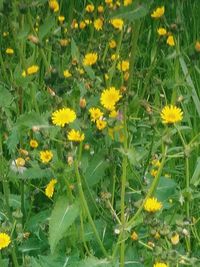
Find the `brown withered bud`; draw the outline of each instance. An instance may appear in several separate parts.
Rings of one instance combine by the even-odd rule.
[[[35,44],[39,44],[39,40],[38,37],[35,36],[31,34],[32,35],[28,35],[28,40],[33,43]]]
[[[51,96],[55,96],[56,94],[54,90],[49,87],[47,87],[47,91]]]

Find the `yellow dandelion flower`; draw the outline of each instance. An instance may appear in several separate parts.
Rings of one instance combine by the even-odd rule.
[[[173,234],[171,238],[171,242],[173,245],[177,245],[179,242],[179,234],[175,233],[176,234]]]
[[[79,24],[80,29],[84,29],[86,27],[86,23],[83,21],[82,20]]]
[[[119,30],[122,30],[124,23],[124,21],[122,19],[116,18],[115,19],[111,19],[110,23],[111,23],[113,27]]]
[[[53,12],[58,12],[59,10],[59,3],[55,0],[50,0],[49,3],[49,7],[52,11],[53,9]]]
[[[16,166],[19,167],[23,167],[25,164],[25,160],[22,158],[20,157],[16,159],[15,162]]]
[[[66,69],[66,70],[63,71],[63,74],[65,78],[68,78],[72,76],[73,75],[69,72],[70,71]]]
[[[80,98],[79,105],[83,110],[86,106],[86,99],[84,98]]]
[[[92,24],[92,20],[87,19],[84,21],[87,25]]]
[[[103,112],[101,112],[99,108],[90,108],[89,110],[91,121],[94,122],[103,116]]]
[[[151,213],[155,213],[155,212],[160,210],[162,207],[162,203],[158,201],[155,197],[150,197],[152,198],[148,198],[145,203],[144,206],[144,210]]]
[[[167,33],[166,29],[161,27],[157,29],[157,31],[158,35],[163,36],[165,36]]]
[[[115,106],[118,101],[119,101],[122,96],[120,93],[120,91],[115,89],[115,87],[110,87],[110,88],[103,90],[102,95],[101,93],[100,101],[102,105],[105,108],[111,111],[115,109]]]
[[[154,18],[159,18],[163,16],[165,11],[165,7],[163,5],[162,7],[158,7],[151,13],[151,17]]]
[[[169,35],[167,39],[167,41],[166,41],[169,46],[175,46],[175,43],[173,35]]]
[[[53,194],[54,194],[55,184],[57,183],[57,179],[52,179],[47,185],[45,189],[45,195],[50,198],[52,198]]]
[[[60,41],[59,41],[61,46],[65,47],[66,46],[69,44],[69,40],[67,39],[60,39]]]
[[[31,139],[29,145],[30,143],[30,147],[33,148],[37,148],[38,147],[38,143],[35,139]]]
[[[103,20],[99,18],[95,20],[94,21],[94,26],[97,31],[103,30],[102,29],[103,25]]]
[[[152,266],[155,267],[168,267],[168,265],[164,263],[160,262],[156,263]]]
[[[86,54],[83,60],[83,64],[86,66],[91,66],[95,64],[97,60],[97,57],[98,59],[97,53],[89,53],[87,54]]]
[[[111,49],[112,49],[116,47],[116,41],[112,39],[111,41],[110,39],[109,46]]]
[[[68,134],[67,136],[69,141],[80,142],[82,142],[83,141],[85,137],[84,133],[79,132],[81,131],[77,131],[73,129],[68,133]]]
[[[65,19],[65,17],[61,15],[59,16],[58,17],[58,21],[61,23],[63,23]]]
[[[132,0],[124,0],[124,6],[128,6],[128,5],[132,4]]]
[[[196,41],[195,46],[195,50],[198,52],[200,52],[200,42],[198,41]]]
[[[101,5],[99,5],[97,9],[99,13],[103,13],[104,11],[104,7]]]
[[[119,55],[117,54],[112,54],[111,56],[111,60],[114,61],[114,60],[119,59]]]
[[[7,48],[5,52],[7,52],[5,53],[11,55],[14,54],[14,50],[11,48]]]
[[[98,130],[102,130],[107,126],[107,122],[106,121],[102,119],[98,119],[96,122],[96,126]]]
[[[172,105],[167,105],[169,106],[165,106],[162,110],[160,115],[161,115],[162,122],[165,124],[171,124],[182,121],[183,117],[183,113],[181,109],[177,107]]]
[[[113,0],[105,0],[105,3],[108,4],[112,4],[113,2]]]
[[[150,172],[153,177],[155,177],[157,175],[158,171],[159,170],[153,169],[152,168],[151,172]]]
[[[118,70],[125,72],[125,71],[129,70],[129,61],[125,60],[121,60],[123,61],[119,62],[117,66]]]
[[[138,239],[138,234],[134,231],[131,235],[131,239],[134,241],[137,241]]]
[[[47,150],[43,151],[40,151],[40,159],[42,162],[43,163],[47,163],[52,160],[53,156],[53,153],[51,151]]]
[[[52,120],[53,124],[57,125],[58,126],[64,127],[66,123],[67,124],[72,123],[76,118],[76,114],[72,109],[68,108],[64,108],[57,110],[54,112],[53,112],[52,116]]]
[[[92,13],[94,10],[94,5],[90,4],[88,4],[85,9],[88,13]]]
[[[151,164],[155,167],[159,168],[161,164],[159,160],[157,159],[153,159],[151,162]]]
[[[4,248],[8,247],[11,242],[11,239],[9,235],[5,233],[0,233],[0,250]]]
[[[35,65],[30,66],[29,68],[27,68],[26,72],[29,76],[30,75],[37,73],[39,69],[39,66]]]
[[[109,115],[110,118],[116,118],[118,115],[118,111],[114,110],[112,110]]]

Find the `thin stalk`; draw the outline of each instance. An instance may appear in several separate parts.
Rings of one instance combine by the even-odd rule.
[[[81,179],[78,167],[78,162],[76,159],[74,162],[75,172],[77,180],[78,189],[79,193],[79,195],[84,212],[85,211],[88,218],[90,224],[92,228],[97,241],[103,254],[107,257],[108,257],[108,254],[104,247],[104,246],[101,240],[98,232],[95,225],[89,210],[86,199],[85,200],[84,192],[83,192]]]
[[[25,207],[24,203],[25,205],[25,200],[24,185],[24,180],[22,179],[20,184],[21,192],[21,211],[23,215],[22,220],[22,225],[23,227],[26,220]]]

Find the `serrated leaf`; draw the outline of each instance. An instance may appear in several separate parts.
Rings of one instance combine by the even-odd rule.
[[[92,267],[113,267],[111,263],[112,262],[110,262],[106,259],[98,259],[93,257],[89,257],[91,258],[88,258],[84,260],[83,260],[76,265],[76,267],[89,267],[87,266]],[[74,267],[72,266],[74,265],[70,265],[70,267]],[[75,267],[75,264],[74,266]]]
[[[13,100],[13,97],[11,93],[5,88],[1,85],[0,86],[0,107],[6,108],[4,107],[9,107]]]
[[[164,177],[160,177],[160,180],[156,190],[155,196],[161,201],[163,202],[167,200],[168,200],[168,198],[174,194],[176,189],[176,183],[173,179]]]
[[[36,167],[29,168],[25,170],[21,176],[21,178],[30,179],[38,179],[46,177],[48,178],[52,177],[52,171],[51,173],[50,169],[42,169],[38,166],[34,166]]]
[[[65,234],[67,230],[72,224],[78,215],[79,213],[79,204],[80,203],[76,202],[72,204],[69,204],[66,198],[66,196],[61,196],[57,201],[55,205],[50,218],[49,229],[49,243],[50,245],[51,253],[54,253],[56,247],[58,243],[63,237]]]

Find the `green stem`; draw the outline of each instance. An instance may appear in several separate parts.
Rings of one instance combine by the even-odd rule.
[[[77,180],[77,184],[80,198],[83,209],[85,211],[92,228],[97,241],[100,247],[103,254],[107,257],[108,257],[108,254],[104,247],[104,246],[101,240],[98,232],[95,225],[89,210],[86,199],[85,200],[84,192],[83,192],[81,179],[78,167],[78,162],[76,159],[74,162],[75,172]]]
[[[26,220],[25,209],[24,202],[25,204],[25,199],[24,195],[25,197],[24,190],[24,180],[21,180],[21,211],[23,215],[22,220],[22,225],[23,227]]]

